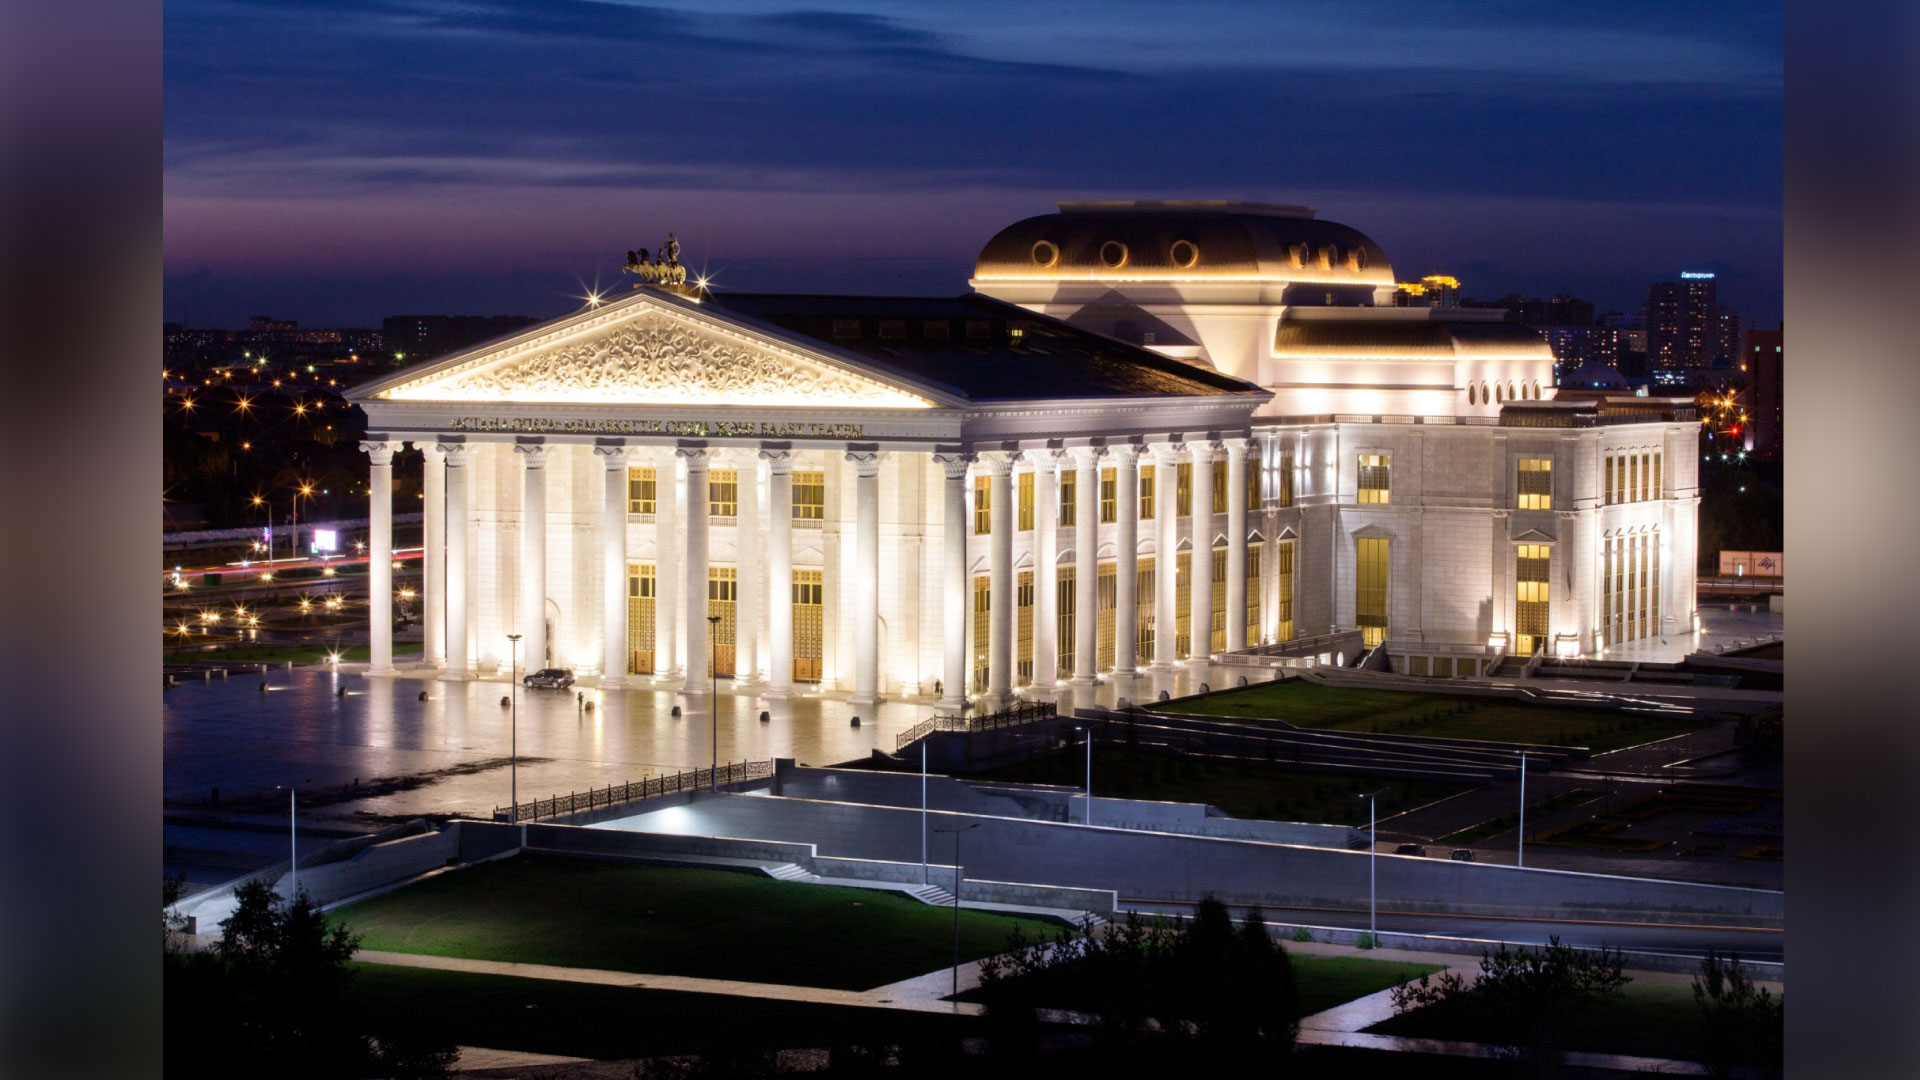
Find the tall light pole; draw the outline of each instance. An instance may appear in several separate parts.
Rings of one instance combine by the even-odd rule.
[[[268,522],[267,534],[266,538],[268,551],[268,573],[271,574],[274,564],[274,536],[272,522],[271,504],[261,496],[256,495],[252,497],[252,505],[265,508]]]
[[[517,824],[517,689],[519,682],[517,671],[517,648],[523,634],[515,633],[507,635],[511,643],[510,684],[510,823]]]
[[[928,807],[928,742],[923,736],[922,743],[922,844],[923,885],[928,883],[928,830],[929,826]]]
[[[1519,810],[1519,826],[1517,836],[1516,867],[1524,867],[1524,850],[1526,765],[1526,750],[1520,750]]]
[[[1085,737],[1086,763],[1086,824],[1091,825],[1093,821],[1093,797],[1091,781],[1091,767],[1092,729],[1090,724],[1084,727],[1076,726],[1073,730],[1083,733]]]
[[[288,901],[290,906],[298,896],[297,879],[297,835],[295,793],[295,787],[290,784],[285,786],[289,793],[289,839],[290,861],[290,887]]]
[[[710,792],[717,795],[717,743],[718,721],[717,682],[717,666],[714,662],[717,642],[717,628],[721,620],[721,616],[711,615],[706,618],[710,625],[708,665],[710,674],[710,695],[712,722],[712,768],[710,774]]]
[[[959,925],[960,891],[963,874],[960,861],[960,833],[979,827],[980,823],[976,823],[938,831],[952,833],[955,841],[954,856],[952,989],[950,994],[957,995],[957,972],[959,960]]]
[[[1383,788],[1374,792],[1361,795],[1356,797],[1366,799],[1369,804],[1369,940],[1376,948],[1378,945],[1377,930],[1377,873],[1377,829],[1376,798],[1390,788]]]

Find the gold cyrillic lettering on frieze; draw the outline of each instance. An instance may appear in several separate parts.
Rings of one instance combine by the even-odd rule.
[[[862,439],[866,433],[864,425],[851,423],[688,420],[546,418],[542,417],[460,417],[449,421],[447,431],[580,434],[658,435],[701,438],[710,437],[820,438],[837,440]]]

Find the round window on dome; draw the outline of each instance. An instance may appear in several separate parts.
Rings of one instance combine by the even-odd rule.
[[[1128,249],[1125,244],[1117,241],[1108,241],[1101,246],[1100,257],[1103,264],[1109,268],[1119,268],[1126,264],[1128,257]]]
[[[1173,243],[1170,250],[1171,260],[1176,267],[1183,268],[1190,268],[1197,264],[1199,257],[1197,246],[1188,240],[1180,240]]]
[[[1031,258],[1036,265],[1043,267],[1051,267],[1058,263],[1060,253],[1057,245],[1050,241],[1042,240],[1033,244],[1031,251]]]

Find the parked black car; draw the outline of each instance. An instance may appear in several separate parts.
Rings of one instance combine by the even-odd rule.
[[[1451,851],[1450,858],[1455,861],[1474,861],[1474,854],[1473,850],[1465,848],[1458,848]]]
[[[556,668],[547,668],[530,673],[523,678],[523,684],[530,688],[550,688],[563,689],[571,687],[574,682],[574,675],[570,669]]]
[[[1415,843],[1401,843],[1395,850],[1395,854],[1406,855],[1423,856],[1427,853],[1422,845]]]

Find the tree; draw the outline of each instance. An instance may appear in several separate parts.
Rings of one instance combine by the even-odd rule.
[[[419,1078],[448,1076],[458,1050],[399,1028],[369,1035],[352,1005],[350,961],[359,941],[345,926],[330,923],[304,891],[291,904],[280,903],[268,884],[255,880],[236,888],[234,913],[221,923],[222,938],[210,951],[166,953],[164,1017],[167,1071],[212,1078],[272,1076],[294,1078]]]
[[[1783,1067],[1783,1000],[1754,985],[1735,952],[1723,961],[1713,950],[1708,952],[1692,985],[1693,995],[1702,1015],[1708,1063],[1716,1075],[1727,1076],[1736,1065],[1759,1069],[1767,1076],[1779,1076]]]
[[[1538,951],[1524,946],[1512,951],[1503,944],[1495,951],[1483,953],[1479,974],[1471,984],[1452,971],[1431,982],[1428,975],[1393,989],[1391,996],[1396,1013],[1433,1006],[1454,1015],[1464,1027],[1485,1033],[1487,1039],[1532,1048],[1537,1071],[1550,1074],[1559,1064],[1569,1026],[1578,1012],[1611,995],[1630,980],[1623,972],[1624,958],[1617,949],[1580,950],[1561,943],[1557,935]]]

